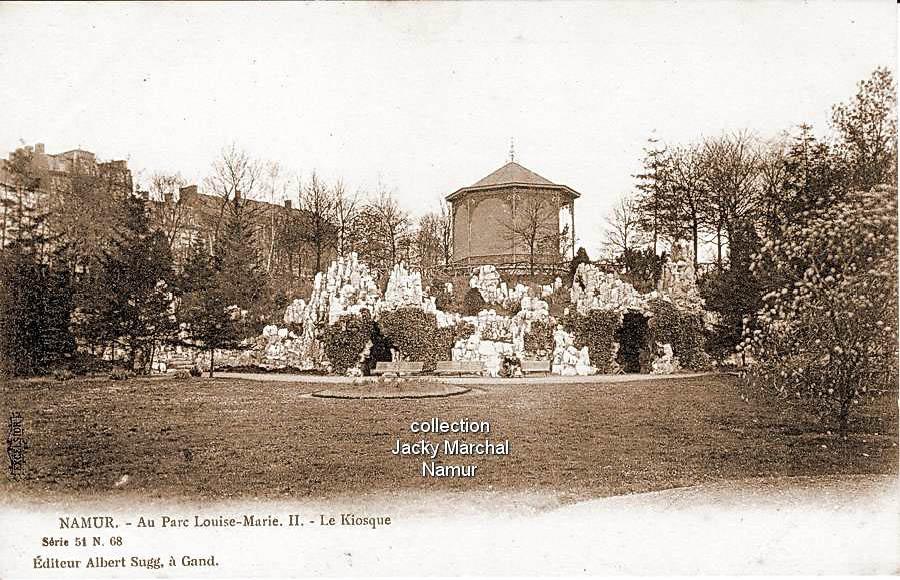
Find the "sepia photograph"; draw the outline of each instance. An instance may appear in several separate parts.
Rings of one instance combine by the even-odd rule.
[[[589,2],[0,2],[0,402],[6,447],[0,484],[0,578],[200,578],[353,576],[900,575],[900,482],[898,478],[898,312],[897,5],[889,1],[599,1]]]

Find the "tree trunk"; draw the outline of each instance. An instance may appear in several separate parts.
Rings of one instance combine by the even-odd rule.
[[[722,268],[722,230],[721,225],[717,225],[716,240],[717,238],[717,266],[720,271]]]
[[[534,276],[535,253],[534,245],[533,241],[529,248],[530,251],[529,256],[529,260],[530,272],[531,276]]]
[[[210,356],[209,377],[211,378],[213,377],[214,367],[214,358],[215,348],[210,348]]]
[[[839,418],[839,434],[842,440],[847,438],[849,427],[849,416],[854,393],[851,389],[841,402],[841,406]]]
[[[320,239],[317,239],[316,244],[316,271],[317,273],[321,271],[321,264],[322,244]]]
[[[695,220],[692,225],[692,229],[693,255],[693,262],[695,273],[699,263],[698,258],[698,226]]]

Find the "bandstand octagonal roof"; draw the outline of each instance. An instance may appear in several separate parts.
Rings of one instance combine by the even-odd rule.
[[[512,186],[559,190],[569,194],[573,198],[581,197],[579,193],[567,186],[554,183],[513,161],[511,161],[470,186],[461,188],[446,197],[449,202],[468,192],[474,192]]]

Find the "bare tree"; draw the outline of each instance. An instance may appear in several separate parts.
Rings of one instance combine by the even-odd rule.
[[[267,274],[271,275],[275,268],[276,256],[284,236],[285,230],[283,222],[292,216],[286,216],[282,207],[284,202],[288,197],[289,181],[279,163],[272,161],[263,164],[261,174],[261,188],[265,199],[269,205],[265,208],[266,213],[265,242],[266,243],[264,265]]]
[[[338,179],[331,190],[334,203],[334,220],[337,231],[336,249],[339,256],[343,256],[353,250],[357,235],[356,229],[360,210],[360,195],[358,189],[353,195],[346,191],[343,181]]]
[[[784,200],[784,185],[788,178],[788,169],[786,161],[787,151],[787,145],[782,138],[767,145],[761,149],[759,159],[759,179],[758,184],[759,202],[757,208],[758,213],[765,231],[771,233],[775,232],[780,222],[779,215],[781,206]]]
[[[179,173],[167,173],[157,172],[150,176],[149,191],[151,198],[160,202],[152,205],[151,218],[153,226],[164,234],[170,252],[174,253],[179,237],[190,225],[190,212],[187,206],[187,201],[179,195],[181,189],[187,183]]]
[[[220,197],[219,211],[211,228],[213,240],[218,238],[226,210],[231,202],[234,210],[252,213],[254,207],[244,203],[243,200],[254,198],[262,168],[261,164],[233,143],[221,151],[220,156],[213,164],[213,174],[206,179],[207,190]]]
[[[607,228],[605,245],[612,254],[625,254],[634,249],[645,241],[645,236],[640,227],[639,201],[634,197],[624,195],[619,198],[614,206],[610,215],[606,218]]]
[[[759,183],[760,153],[758,143],[750,132],[742,131],[706,140],[703,147],[704,166],[704,178],[708,187],[707,203],[709,210],[708,221],[715,233],[718,265],[722,264],[724,237],[730,240],[735,223],[755,211],[759,202]]]
[[[540,253],[551,249],[554,253],[558,252],[560,234],[558,226],[553,214],[554,208],[547,198],[541,195],[526,195],[513,201],[512,216],[507,220],[498,220],[498,224],[505,240],[511,243],[514,248],[522,246],[528,255],[529,271],[533,275],[535,271],[535,264]]]
[[[438,236],[439,247],[444,265],[449,265],[452,257],[453,249],[453,223],[452,208],[443,198],[440,202],[440,210],[437,216],[438,222]]]
[[[408,237],[411,224],[408,212],[401,208],[394,195],[383,186],[379,186],[377,195],[369,201],[364,211],[368,225],[373,230],[367,234],[375,246],[371,249],[379,253],[378,259],[382,268],[387,269],[398,263],[398,259],[401,255],[401,248],[404,239]]]
[[[667,193],[663,201],[664,228],[676,239],[687,239],[692,242],[694,266],[698,264],[699,235],[708,222],[710,207],[706,175],[707,167],[705,158],[700,147],[693,145],[676,149],[670,154],[667,174]]]
[[[337,230],[335,226],[335,211],[336,203],[333,190],[328,187],[318,176],[314,170],[309,180],[305,183],[299,182],[298,186],[299,190],[300,208],[307,213],[301,219],[305,222],[301,237],[312,246],[315,256],[315,272],[322,272],[322,264],[330,249],[336,246]]]
[[[419,266],[424,269],[430,269],[442,264],[443,255],[441,245],[441,228],[440,215],[435,212],[429,212],[419,219],[418,226],[414,237],[416,250]]]

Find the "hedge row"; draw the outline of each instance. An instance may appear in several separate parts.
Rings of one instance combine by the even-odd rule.
[[[706,368],[710,365],[711,360],[704,348],[706,340],[706,332],[703,320],[700,314],[695,314],[678,310],[670,301],[659,299],[648,302],[649,308],[654,314],[649,323],[648,343],[671,344],[674,354],[679,360],[681,366],[688,369],[699,370]]]
[[[452,327],[439,328],[435,315],[416,308],[401,308],[383,314],[378,322],[374,322],[368,310],[363,310],[360,316],[344,315],[334,324],[322,329],[321,337],[326,355],[335,373],[344,374],[359,362],[360,356],[370,341],[373,345],[369,355],[370,361],[389,360],[391,348],[397,351],[406,359],[424,362],[425,371],[434,370],[437,361],[450,359],[453,346],[457,340],[464,339],[474,334],[474,326],[465,322]],[[709,366],[710,358],[704,349],[706,333],[701,315],[680,311],[669,301],[658,299],[647,304],[654,315],[650,320],[645,348],[657,343],[670,344],[682,367],[690,369],[703,369]],[[601,373],[611,373],[615,367],[615,344],[622,325],[622,314],[616,311],[594,310],[587,314],[571,313],[561,318],[562,327],[573,335],[576,348],[588,347],[592,364]],[[533,320],[530,333],[525,336],[525,349],[530,353],[553,350],[553,326],[549,323]]]
[[[368,310],[363,310],[359,316],[349,315],[341,316],[336,323],[322,328],[320,337],[324,347],[325,354],[332,367],[332,372],[339,374],[346,374],[349,369],[356,366],[364,349],[372,338],[375,325]]]
[[[360,316],[344,315],[334,325],[326,326],[322,329],[321,337],[326,355],[335,373],[344,374],[358,363],[362,353],[368,343],[372,343],[368,361],[372,366],[375,362],[390,360],[390,349],[398,350],[402,356],[410,360],[425,362],[424,371],[434,370],[437,360],[449,360],[452,348],[456,341],[471,336],[475,330],[471,324],[461,323],[452,327],[438,328],[435,315],[416,308],[401,308],[383,314],[377,323],[373,321],[368,310],[363,310]]]
[[[563,317],[562,324],[564,329],[574,335],[575,346],[580,349],[588,346],[591,363],[601,373],[609,373],[613,371],[615,354],[613,345],[615,341],[616,332],[621,323],[621,315],[618,311],[592,310],[586,315],[582,315],[576,312]]]

